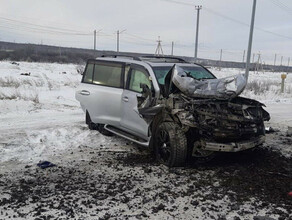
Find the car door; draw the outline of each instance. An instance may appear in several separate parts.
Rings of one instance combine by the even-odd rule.
[[[77,88],[76,97],[80,102],[83,109],[89,113],[91,120],[95,123],[105,124],[109,124],[115,126],[120,126],[121,114],[122,111],[121,106],[121,98],[123,93],[124,79],[124,65],[123,63],[104,61],[98,61],[88,61],[81,85]]]
[[[125,129],[145,139],[149,138],[148,137],[148,125],[139,113],[137,106],[137,96],[141,96],[142,89],[140,87],[141,82],[145,84],[150,88],[152,88],[152,85],[148,71],[142,66],[133,64],[131,64],[130,68],[127,74],[127,79],[126,86],[123,92],[122,97],[122,113],[121,126]]]

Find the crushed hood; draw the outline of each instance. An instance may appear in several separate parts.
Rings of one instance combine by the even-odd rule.
[[[190,97],[205,98],[211,98],[227,100],[236,97],[241,94],[247,84],[247,80],[244,74],[240,74],[233,76],[223,78],[219,79],[208,79],[198,80],[191,77],[184,71],[184,69],[177,65],[174,65],[167,75],[165,79],[165,83],[164,94],[167,97],[177,89],[186,95]]]

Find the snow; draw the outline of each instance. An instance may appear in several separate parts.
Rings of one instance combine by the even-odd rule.
[[[89,131],[84,121],[85,116],[75,98],[75,89],[81,80],[81,76],[77,71],[77,64],[35,63],[19,62],[19,66],[3,60],[0,65],[0,177],[5,177],[8,182],[17,181],[22,178],[29,178],[24,175],[23,166],[33,166],[41,160],[49,160],[56,164],[63,164],[61,168],[66,166],[89,173],[93,179],[87,180],[93,183],[101,175],[105,175],[101,178],[114,182],[121,177],[133,178],[134,184],[131,189],[127,189],[127,194],[117,193],[117,199],[127,195],[131,200],[128,204],[122,203],[115,203],[114,196],[104,200],[104,204],[87,209],[87,214],[77,213],[75,217],[79,218],[94,219],[105,216],[109,207],[112,214],[119,213],[123,210],[123,215],[134,219],[136,215],[145,212],[149,218],[162,219],[172,218],[191,219],[209,219],[211,215],[217,218],[224,216],[228,219],[232,219],[240,214],[231,208],[233,191],[228,193],[219,198],[211,199],[214,188],[220,188],[222,182],[214,177],[215,171],[203,171],[197,170],[191,171],[191,181],[182,170],[180,174],[170,172],[168,168],[161,165],[155,165],[151,167],[151,172],[145,174],[145,167],[137,165],[133,167],[111,162],[113,155],[123,158],[123,153],[143,155],[148,153],[126,140],[116,137],[106,137],[95,131]],[[244,91],[243,96],[256,99],[266,104],[272,120],[266,125],[280,129],[281,133],[284,137],[288,126],[292,126],[292,76],[288,75],[286,81],[286,93],[280,94],[281,73],[251,73],[248,81],[258,83],[266,88],[265,92],[249,90]],[[251,219],[255,216],[260,215],[264,216],[270,214],[273,207],[269,206],[260,209],[252,207],[260,200],[250,197],[249,202],[239,205],[239,209],[246,211],[245,219]],[[281,139],[276,138],[275,134],[267,138],[273,149],[287,157],[292,157],[292,148],[282,144]],[[150,212],[153,206],[158,207],[162,199],[153,200],[153,197],[165,192],[167,196],[170,190],[169,196],[174,199],[168,203],[161,210]],[[243,71],[236,69],[226,69],[218,70],[214,68],[210,70],[218,77],[223,77],[233,75]],[[211,186],[204,186],[192,191],[192,197],[187,194],[195,183],[192,179],[212,182]],[[28,201],[22,209],[28,213],[37,205]],[[48,172],[46,178],[57,178],[61,171],[56,170],[56,174]],[[9,193],[0,193],[0,199],[9,198]],[[95,208],[102,209],[96,216],[91,216]],[[3,207],[0,203],[0,219],[6,217],[1,213]],[[169,217],[166,210],[171,210],[174,205],[176,206]],[[141,192],[140,198],[136,193],[139,189],[148,190]],[[55,209],[47,212],[53,215],[58,213]],[[32,174],[37,175],[43,174],[31,169]],[[27,214],[27,219],[34,219],[33,214]],[[143,199],[150,201],[140,207]],[[275,218],[280,216],[275,213],[268,216]],[[194,199],[199,203],[195,206],[191,204]],[[14,216],[15,211],[11,210],[6,212]],[[88,195],[74,195],[83,199]],[[87,166],[92,161],[98,165]],[[214,207],[222,212],[211,211]],[[21,75],[21,73],[30,73],[30,76]],[[181,196],[173,197],[173,193],[177,195],[186,194]],[[57,199],[56,196],[51,196],[51,200]],[[288,211],[280,207],[284,213]],[[207,211],[202,210],[203,205]],[[113,208],[111,203],[116,204]],[[99,157],[95,155],[103,155]]]
[[[288,104],[292,104],[292,73],[289,74],[281,72],[258,72],[250,71],[248,80],[248,84],[245,90],[243,91],[242,96],[258,100],[266,104],[272,104],[279,103]],[[240,73],[243,74],[245,70],[235,69],[225,69],[219,70],[214,68],[209,69],[214,73],[216,77],[220,78],[228,76],[235,75]],[[282,82],[281,75],[283,74],[287,74],[287,77],[285,81],[285,93],[281,93],[281,80]]]

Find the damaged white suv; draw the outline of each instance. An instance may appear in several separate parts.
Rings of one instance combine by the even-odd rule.
[[[180,58],[172,57],[156,57],[152,56],[136,57],[102,57],[92,60],[88,60],[81,83],[76,92],[76,98],[80,103],[86,115],[86,122],[90,129],[97,129],[104,134],[115,134],[141,145],[153,148],[155,155],[159,161],[171,167],[184,165],[188,157],[194,156],[199,160],[211,159],[215,152],[235,152],[249,149],[262,144],[265,139],[264,121],[270,119],[269,114],[263,109],[264,105],[254,100],[244,98],[237,96],[245,89],[246,81],[243,75],[218,79],[207,69],[200,65],[187,62]]]

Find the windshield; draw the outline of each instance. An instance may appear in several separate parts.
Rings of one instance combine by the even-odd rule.
[[[205,69],[199,66],[180,66],[186,73],[195,79],[199,79],[197,80],[204,79],[214,79],[215,77],[214,75]],[[170,70],[173,66],[162,66],[158,67],[152,67],[155,74],[159,83],[160,84],[164,85],[165,77],[166,75]]]

